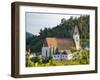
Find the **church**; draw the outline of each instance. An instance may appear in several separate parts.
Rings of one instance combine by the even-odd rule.
[[[79,30],[77,26],[74,27],[73,36],[72,37],[74,38],[61,38],[49,37],[45,38],[44,42],[43,43],[42,52],[42,56],[43,58],[47,58],[51,57],[56,60],[62,60],[60,59],[65,60],[71,60],[72,58],[73,53],[71,51],[72,48],[76,48],[74,49],[79,50],[81,48],[80,45],[80,39]]]

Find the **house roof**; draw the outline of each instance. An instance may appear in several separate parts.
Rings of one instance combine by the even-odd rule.
[[[58,38],[46,38],[47,46],[49,47],[53,47],[51,46],[56,47],[58,46],[57,39]]]
[[[54,38],[50,37],[52,38],[46,38],[44,42],[44,46],[47,47],[56,47],[60,50],[69,50],[73,47],[75,47],[75,45],[73,39],[69,38]]]

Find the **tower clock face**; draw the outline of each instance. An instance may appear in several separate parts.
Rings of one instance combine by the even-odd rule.
[[[73,33],[76,35],[79,33],[77,32]]]

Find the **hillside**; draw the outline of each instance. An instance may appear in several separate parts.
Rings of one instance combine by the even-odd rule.
[[[82,16],[78,18],[76,18],[70,17],[67,21],[64,17],[61,21],[61,23],[56,26],[55,26],[52,28],[46,28],[45,26],[44,30],[41,29],[39,33],[41,38],[43,39],[47,37],[54,37],[65,38],[69,38],[67,37],[71,38],[73,36],[73,32],[75,25],[77,25],[79,29],[80,34],[80,38],[82,39],[87,38],[85,39],[89,38],[89,16],[85,15],[87,16]]]

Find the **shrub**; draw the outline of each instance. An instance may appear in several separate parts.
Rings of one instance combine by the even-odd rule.
[[[31,60],[27,60],[29,61],[26,61],[26,67],[30,67],[34,66],[34,62],[31,61]]]
[[[39,62],[39,58],[38,57],[34,57],[30,60],[33,62],[35,62],[33,63]]]
[[[49,62],[49,58],[44,58],[46,59],[42,59],[43,64],[44,63],[48,63]]]

